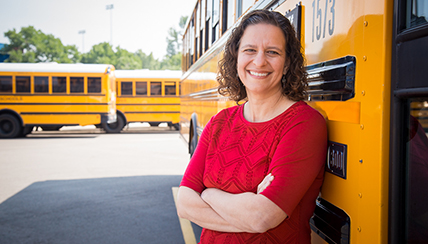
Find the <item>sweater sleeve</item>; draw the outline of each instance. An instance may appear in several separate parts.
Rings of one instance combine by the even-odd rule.
[[[194,153],[187,167],[182,180],[180,186],[185,186],[191,188],[197,192],[201,193],[206,187],[203,182],[203,177],[205,169],[205,162],[209,144],[210,140],[210,136],[211,124],[214,117],[207,123],[200,137],[198,144]]]
[[[272,201],[284,211],[289,217],[293,211],[311,187],[319,188],[320,185],[315,186],[314,182],[325,164],[327,144],[327,131],[325,119],[315,110],[310,111],[302,111],[292,120],[286,126],[281,134],[281,138],[273,155],[269,170],[275,178],[269,187],[261,193]]]

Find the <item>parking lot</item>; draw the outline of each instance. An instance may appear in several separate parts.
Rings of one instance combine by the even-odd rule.
[[[98,129],[82,127],[64,128],[56,132],[35,131],[25,138],[0,140],[0,243],[185,243],[174,203],[172,189],[178,186],[189,159],[184,142],[180,138],[179,133],[166,127],[149,127],[141,125],[127,128],[121,134],[106,134]]]

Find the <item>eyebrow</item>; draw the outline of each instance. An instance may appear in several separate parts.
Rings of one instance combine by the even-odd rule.
[[[257,46],[255,45],[250,44],[246,44],[244,45],[239,49],[248,48],[257,48]],[[282,49],[275,46],[268,46],[267,49],[272,49],[282,52],[286,52],[282,50]]]

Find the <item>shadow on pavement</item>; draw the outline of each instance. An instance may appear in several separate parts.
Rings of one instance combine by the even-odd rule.
[[[136,176],[129,177],[71,180],[59,180],[34,183],[15,195],[0,204],[0,243],[149,243],[170,243],[179,244],[184,242],[174,203],[171,187],[179,185],[182,176]]]

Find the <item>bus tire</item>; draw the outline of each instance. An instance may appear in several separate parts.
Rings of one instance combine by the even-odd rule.
[[[1,115],[0,116],[0,138],[13,138],[17,137],[21,134],[22,128],[23,128],[19,122],[18,118],[10,114],[3,114]]]
[[[109,124],[105,122],[106,123],[102,123],[102,127],[106,132],[107,133],[120,133],[124,126],[125,126],[125,122],[124,118],[120,115],[117,115],[117,120],[115,123],[111,123]]]
[[[195,128],[192,122],[191,125],[189,133],[189,151],[190,157],[192,157],[196,149],[198,142],[198,136]]]

